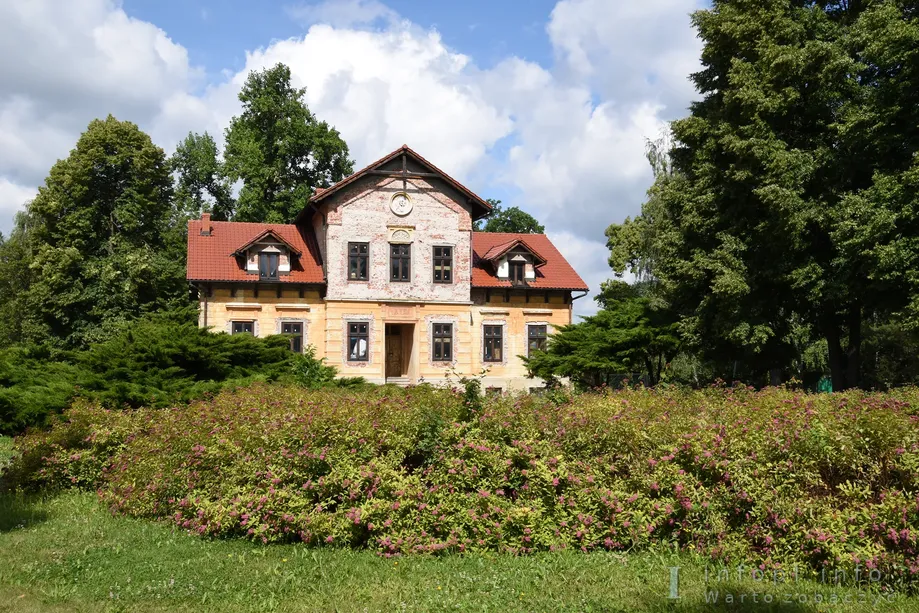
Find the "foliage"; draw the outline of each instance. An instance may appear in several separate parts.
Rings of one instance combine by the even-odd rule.
[[[292,87],[290,69],[281,63],[271,68],[250,73],[239,95],[243,110],[241,114],[233,118],[227,130],[224,156],[226,173],[230,180],[243,182],[233,219],[237,221],[291,223],[306,206],[315,187],[327,187],[352,173],[353,165],[347,145],[336,130],[314,116],[304,102],[305,89]]]
[[[67,407],[76,392],[75,387],[81,375],[80,368],[69,362],[51,358],[47,350],[33,347],[15,346],[0,351],[0,433],[22,432],[28,426],[44,423],[47,416],[60,412]]]
[[[18,346],[0,352],[0,433],[22,432],[26,427],[43,425],[48,418],[61,412],[76,398],[90,399],[107,408],[142,407],[166,407],[199,399],[222,389],[256,381],[286,381],[312,389],[325,386],[359,388],[364,383],[362,378],[335,379],[336,370],[316,358],[311,346],[303,356],[289,352],[289,340],[282,336],[256,338],[250,335],[214,334],[198,327],[196,309],[189,307],[181,310],[155,314],[121,326],[109,340],[92,345],[89,349],[52,356],[45,348]]]
[[[580,386],[587,388],[613,384],[634,373],[644,373],[648,385],[655,385],[660,381],[663,370],[679,350],[680,342],[673,314],[665,309],[655,307],[650,298],[640,294],[640,286],[629,285],[620,281],[605,282],[598,300],[603,307],[596,315],[584,317],[581,322],[560,327],[550,338],[546,352],[534,352],[523,358],[531,375],[547,379],[567,377]]]
[[[759,370],[785,367],[800,356],[791,338],[801,324],[824,343],[835,390],[862,384],[862,344],[866,319],[895,317],[908,326],[915,326],[919,292],[913,272],[919,264],[919,227],[914,209],[919,191],[919,104],[919,23],[908,3],[718,2],[692,16],[703,43],[702,70],[692,77],[702,98],[692,106],[690,116],[672,123],[673,142],[640,218],[609,229],[613,264],[621,273],[627,265],[649,263],[670,305],[682,315],[682,330],[690,342],[756,365]]]
[[[85,373],[81,381],[82,395],[95,399],[107,407],[163,407],[196,399],[230,385],[236,385],[255,379],[274,381],[289,374],[291,361],[295,356],[289,350],[289,341],[280,335],[262,339],[247,335],[214,334],[197,326],[195,310],[159,314],[126,326],[118,334],[108,341],[94,345],[77,357],[77,363],[83,367]]]
[[[487,202],[493,207],[491,212],[485,221],[480,220],[475,222],[473,231],[486,232],[528,233],[541,234],[545,232],[545,228],[532,216],[517,207],[501,208],[501,200],[488,199]]]
[[[23,338],[22,321],[22,313],[26,310],[25,297],[30,285],[31,275],[30,269],[31,251],[28,239],[28,212],[20,211],[15,214],[13,229],[9,237],[4,237],[0,233],[0,347],[7,347]]]
[[[197,218],[205,210],[211,211],[214,220],[227,221],[232,215],[235,206],[230,182],[227,177],[223,163],[218,157],[217,145],[212,136],[206,132],[202,135],[191,133],[179,144],[169,161],[171,171],[176,175],[175,206],[180,218]]]
[[[56,163],[17,227],[16,240],[27,244],[28,282],[14,289],[22,327],[20,340],[37,343],[48,343],[57,348],[77,348],[105,338],[122,322],[156,310],[189,303],[189,294],[184,273],[184,236],[169,224],[174,220],[171,201],[172,186],[165,154],[136,125],[110,117],[91,122],[68,157]]]
[[[316,358],[315,353],[315,347],[311,345],[306,347],[304,353],[293,356],[291,364],[291,372],[293,380],[299,385],[308,389],[318,389],[333,384],[337,371],[335,367],[327,365],[324,358]]]
[[[494,551],[523,554],[546,550],[635,551],[667,547],[770,570],[800,565],[802,573],[875,567],[886,585],[910,588],[919,570],[919,515],[916,510],[919,468],[919,422],[914,410],[919,391],[912,388],[885,395],[860,393],[806,395],[775,388],[760,392],[739,388],[685,392],[642,389],[582,395],[561,406],[537,396],[506,396],[484,399],[482,412],[469,424],[456,420],[464,409],[461,393],[425,386],[403,389],[376,388],[359,393],[255,385],[182,408],[121,414],[79,405],[50,431],[19,437],[9,482],[29,488],[73,482],[96,489],[115,512],[136,517],[164,518],[195,534],[242,537],[260,542],[289,542],[369,548],[382,554]],[[105,444],[92,447],[96,430]]]

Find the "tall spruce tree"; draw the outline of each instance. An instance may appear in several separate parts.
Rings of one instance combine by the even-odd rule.
[[[132,319],[143,313],[187,303],[189,294],[184,275],[184,247],[181,230],[173,225],[172,183],[165,154],[135,124],[110,117],[91,122],[68,157],[57,162],[27,210],[28,228],[21,228],[29,250],[29,285],[22,289],[22,339],[64,348],[83,346],[106,337],[119,322]]]
[[[250,73],[239,95],[243,109],[241,114],[233,118],[227,131],[224,157],[228,176],[233,181],[242,179],[243,183],[238,199],[234,220],[239,221],[290,223],[305,206],[315,187],[327,187],[353,172],[353,162],[350,158],[347,145],[336,130],[314,116],[304,102],[305,89],[293,88],[289,68],[281,63],[272,68]]]
[[[691,105],[691,116],[673,123],[672,176],[658,179],[652,193],[654,210],[641,222],[654,226],[654,273],[673,307],[683,313],[683,331],[698,342],[714,341],[759,356],[773,367],[787,363],[788,339],[798,321],[826,340],[834,390],[861,385],[861,349],[864,321],[869,314],[901,314],[911,326],[919,322],[919,219],[915,211],[919,189],[919,23],[914,5],[902,2],[830,2],[762,0],[715,0],[711,9],[694,13],[693,20],[703,41],[703,70],[692,77],[703,100]],[[615,226],[609,233],[612,241],[624,232]]]

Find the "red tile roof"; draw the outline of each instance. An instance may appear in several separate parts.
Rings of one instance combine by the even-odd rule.
[[[547,262],[534,248],[521,238],[514,238],[505,242],[496,245],[490,248],[486,253],[482,255],[482,259],[493,261],[498,259],[517,246],[521,245],[527,249],[535,258],[537,265],[541,265]]]
[[[259,276],[250,274],[241,266],[234,253],[268,231],[273,233],[300,253],[299,257],[293,258],[290,275],[280,275],[279,282],[300,283],[324,283],[324,279],[317,242],[311,229],[301,229],[294,225],[235,222],[220,222],[201,220],[189,220],[188,225],[187,279],[195,281],[257,281]],[[202,227],[206,224],[212,227],[210,235],[201,235]]]
[[[254,245],[268,237],[272,237],[288,247],[294,255],[298,256],[303,252],[280,236],[269,227],[246,243],[238,247],[234,253],[237,255],[242,255]]]
[[[192,220],[188,221],[188,245],[187,278],[193,281],[257,281],[257,275],[248,274],[233,253],[270,230],[302,254],[292,262],[291,274],[280,276],[280,282],[299,283],[324,283],[317,241],[311,229],[289,224],[272,224]],[[528,287],[540,289],[588,290],[587,285],[544,234],[521,234],[472,232],[473,256],[472,286],[484,288],[511,288],[511,281],[497,277],[492,263],[485,259],[487,253],[497,253],[496,248],[505,248],[521,242],[547,261],[536,269],[536,279],[528,281]],[[200,235],[205,223],[211,227],[211,235]]]
[[[547,261],[544,265],[536,268],[536,278],[527,282],[528,287],[540,289],[552,289],[589,290],[587,285],[544,234],[525,234],[473,232],[473,258],[472,287],[508,288],[513,287],[509,279],[498,279],[493,264],[484,256],[496,253],[496,248],[507,248],[520,241]]]

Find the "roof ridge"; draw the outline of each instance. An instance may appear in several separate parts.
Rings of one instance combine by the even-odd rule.
[[[502,235],[519,237],[528,236],[544,236],[548,237],[546,233],[539,233],[517,232],[494,232],[480,231],[476,231],[473,233],[484,235]]]

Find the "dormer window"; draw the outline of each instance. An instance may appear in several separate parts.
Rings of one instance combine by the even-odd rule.
[[[280,253],[259,253],[259,271],[260,279],[269,280],[278,280],[279,262]]]
[[[526,281],[525,277],[526,269],[526,261],[513,260],[509,262],[509,277],[513,285],[525,285]]]
[[[527,243],[524,237],[519,237],[494,246],[489,249],[482,255],[481,259],[491,262],[498,278],[509,281],[511,286],[526,286],[538,278],[536,269],[546,264],[546,260]]]
[[[282,277],[290,274],[296,257],[300,256],[300,252],[276,232],[270,229],[263,232],[244,244],[233,254],[237,257],[240,264],[249,274],[258,275],[259,281],[280,281]]]

